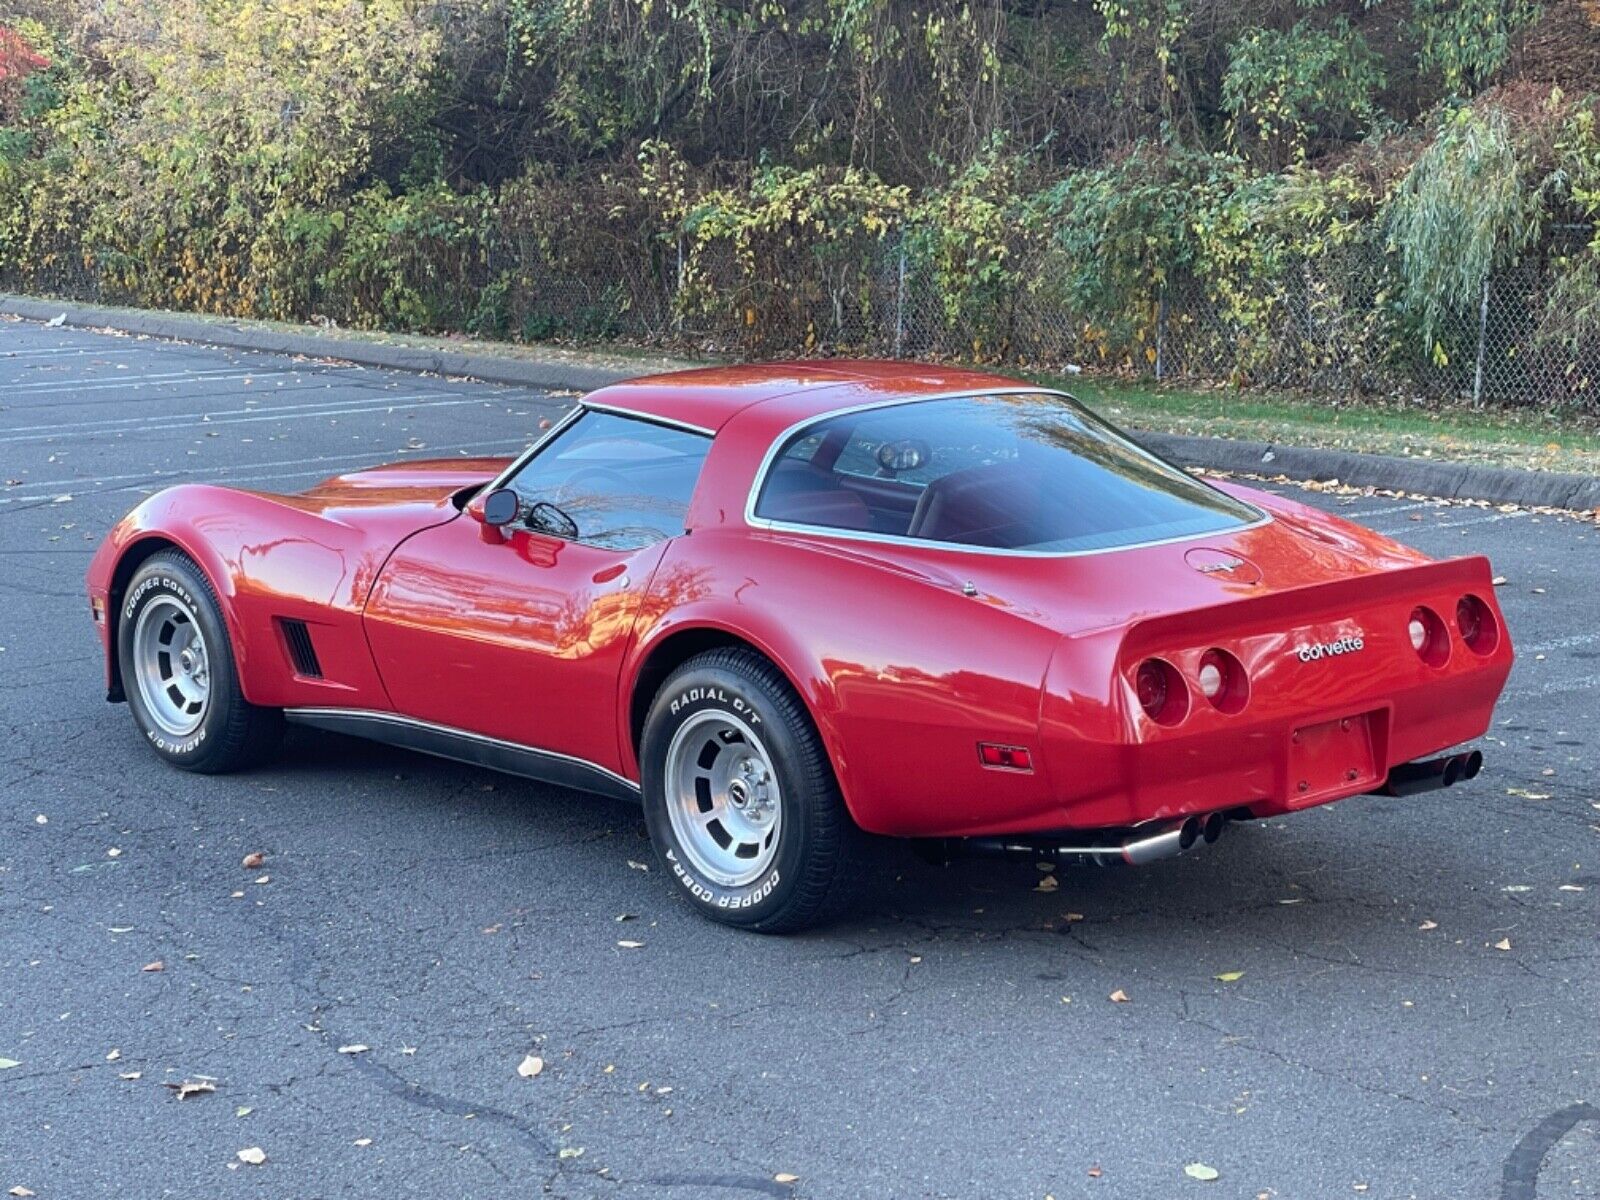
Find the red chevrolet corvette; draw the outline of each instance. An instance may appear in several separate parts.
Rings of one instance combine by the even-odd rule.
[[[1484,558],[1436,561],[1336,517],[1234,484],[1208,485],[1149,454],[1062,394],[987,374],[898,363],[818,362],[693,371],[617,384],[589,395],[517,459],[411,461],[342,475],[294,496],[185,484],[152,496],[114,527],[87,573],[92,612],[106,652],[109,698],[126,701],[153,750],[176,767],[218,773],[252,762],[274,747],[285,719],[641,802],[656,847],[692,904],[717,920],[767,931],[797,929],[839,910],[866,832],[998,852],[1152,859],[1216,839],[1228,818],[1280,814],[1365,792],[1416,792],[1476,775],[1482,755],[1453,748],[1485,732],[1514,657]]]

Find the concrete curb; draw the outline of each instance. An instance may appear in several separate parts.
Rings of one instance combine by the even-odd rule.
[[[1510,469],[1473,464],[1141,431],[1138,438],[1153,450],[1183,465],[1269,476],[1284,475],[1297,480],[1337,481],[1356,487],[1370,487],[1431,496],[1583,511],[1600,510],[1600,478],[1585,475]]]
[[[547,389],[587,391],[642,373],[639,367],[592,365],[557,360],[535,361],[492,354],[403,347],[157,312],[139,312],[0,294],[0,313],[43,322],[64,316],[63,325],[84,328],[110,328],[125,332],[234,348],[332,359],[376,367],[470,377],[490,382]],[[1148,447],[1182,465],[1303,480],[1330,481],[1439,497],[1586,511],[1600,510],[1600,477],[1491,467],[1481,465],[1151,432],[1134,431]]]
[[[0,294],[0,313],[44,322],[64,316],[63,325],[80,328],[108,328],[124,332],[232,348],[331,359],[373,367],[471,377],[489,382],[559,390],[590,390],[641,372],[563,362],[515,359],[502,356],[395,346],[319,334],[282,331],[220,319],[212,320],[158,312],[139,312]]]

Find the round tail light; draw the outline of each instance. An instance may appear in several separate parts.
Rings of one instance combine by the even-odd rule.
[[[1431,609],[1425,606],[1419,606],[1412,611],[1408,623],[1408,633],[1411,644],[1423,662],[1430,666],[1441,667],[1448,661],[1450,653],[1450,640],[1448,632],[1441,618]]]
[[[1243,667],[1233,655],[1219,648],[1212,648],[1202,656],[1196,678],[1199,690],[1214,707],[1225,713],[1233,713],[1242,710],[1248,697],[1248,679]]]
[[[1472,651],[1480,655],[1489,655],[1498,647],[1499,635],[1498,623],[1493,612],[1481,598],[1470,594],[1462,596],[1456,607],[1456,625],[1462,640]]]
[[[1142,709],[1153,720],[1162,724],[1174,724],[1186,715],[1188,703],[1186,687],[1181,676],[1172,665],[1161,659],[1151,658],[1141,663],[1135,677],[1136,693]]]

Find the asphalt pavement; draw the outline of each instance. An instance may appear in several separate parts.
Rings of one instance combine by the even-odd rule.
[[[1328,491],[1298,494],[1437,555],[1489,553],[1519,657],[1475,783],[1407,799],[1357,798],[1281,820],[1236,826],[1211,850],[1140,870],[1065,869],[1051,888],[1033,865],[971,862],[940,868],[894,853],[846,923],[801,937],[763,938],[707,924],[677,900],[631,807],[301,728],[276,765],[241,776],[201,778],[163,767],[143,745],[124,706],[107,705],[82,579],[94,545],[143,494],[182,479],[295,491],[338,471],[403,457],[516,452],[565,398],[520,388],[4,321],[0,337],[0,1192],[56,1197],[734,1198],[1402,1197],[1519,1200],[1600,1197],[1600,527],[1572,517]]]

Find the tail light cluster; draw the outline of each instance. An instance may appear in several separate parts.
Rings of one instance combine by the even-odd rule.
[[[1442,667],[1449,661],[1456,638],[1474,654],[1487,657],[1500,646],[1500,625],[1492,608],[1478,595],[1466,594],[1456,601],[1453,630],[1433,608],[1422,604],[1411,610],[1407,627],[1410,644],[1422,661],[1432,667]],[[1168,660],[1152,656],[1139,664],[1134,681],[1139,704],[1149,718],[1161,725],[1176,725],[1190,712],[1191,688],[1183,673]],[[1250,698],[1250,681],[1244,666],[1228,651],[1214,647],[1203,652],[1194,671],[1193,690],[1214,708],[1228,715],[1242,711]]]
[[[1466,594],[1457,601],[1454,616],[1454,633],[1469,650],[1480,656],[1490,655],[1497,649],[1500,638],[1499,624],[1492,609],[1478,595]],[[1425,664],[1441,668],[1449,661],[1452,647],[1451,631],[1444,620],[1429,606],[1417,606],[1411,613],[1408,624],[1408,632],[1412,647]]]
[[[1183,675],[1172,663],[1160,658],[1148,658],[1140,664],[1135,679],[1137,697],[1145,713],[1159,724],[1174,725],[1187,716],[1190,705],[1190,689]],[[1249,679],[1241,663],[1230,653],[1219,648],[1211,648],[1202,655],[1196,668],[1194,681],[1195,689],[1211,706],[1225,713],[1235,713],[1243,709],[1249,697]]]

